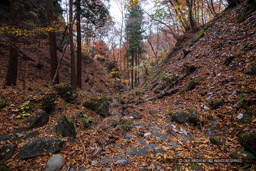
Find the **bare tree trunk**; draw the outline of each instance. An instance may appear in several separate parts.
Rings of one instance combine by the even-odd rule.
[[[134,83],[133,85],[134,81],[134,53],[132,50],[132,60],[131,64],[132,62],[131,71],[131,86],[133,90],[134,87]]]
[[[17,75],[18,65],[18,48],[16,43],[17,41],[17,39],[15,35],[11,35],[10,38],[9,56],[8,66],[7,70],[7,74],[5,80],[4,87],[7,86],[16,86]],[[18,5],[16,1],[15,0],[11,0],[10,3],[10,12],[11,10],[10,25],[13,25],[11,26],[16,27],[18,23]]]
[[[48,19],[48,26],[53,27],[54,27],[54,31],[49,31],[49,41],[50,49],[51,67],[51,80],[53,80],[55,73],[56,70],[58,65],[57,53],[56,38],[55,27],[53,22],[54,22],[53,5],[53,0],[46,0],[47,17]],[[59,75],[58,72],[54,83],[52,84],[56,84],[59,83]]]
[[[216,14],[216,12],[214,7],[213,0],[210,0],[211,4],[212,10],[214,13],[215,16]]]
[[[204,21],[204,2],[202,0],[202,8],[201,6],[202,12],[202,24],[204,27],[205,22]]]
[[[135,73],[135,88],[137,85],[137,62],[138,54],[136,52],[135,58],[135,62],[134,60],[136,68]]]
[[[189,10],[189,18],[191,30],[194,31],[195,29],[195,23],[193,15],[193,0],[186,0],[187,5]]]
[[[81,22],[80,24],[81,20],[80,18],[81,14],[81,9],[80,4],[81,6],[81,0],[77,0],[76,4],[77,6],[77,17],[76,15],[77,19],[77,86],[78,88],[82,88],[82,80],[81,82],[82,74],[82,64],[81,57],[82,59],[81,50]]]
[[[213,16],[215,15],[211,8],[209,3],[208,0],[206,0],[207,4],[209,10]]]
[[[73,18],[72,20],[73,16],[73,0],[69,0],[69,18],[70,20],[69,35],[70,48],[71,52],[71,84],[73,88],[76,88],[76,78],[75,61],[74,49],[73,36]]]

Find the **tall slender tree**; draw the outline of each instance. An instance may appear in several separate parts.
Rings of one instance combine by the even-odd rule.
[[[51,29],[49,32],[49,44],[50,48],[51,68],[51,81],[54,78],[55,72],[57,69],[58,64],[57,55],[56,37],[55,29]],[[47,14],[48,26],[55,28],[54,23],[53,3],[53,0],[46,0],[46,6]],[[57,74],[55,81],[52,83],[55,84],[59,83],[59,74]]]
[[[9,54],[8,69],[6,77],[4,86],[16,86],[17,75],[18,65],[18,54],[17,39],[16,35],[10,35],[10,41]],[[11,0],[10,3],[10,14],[11,18],[10,23],[11,26],[16,27],[18,22],[18,15],[19,10],[18,7],[18,5],[20,3],[15,0]]]
[[[129,46],[127,50],[127,56],[131,56],[131,84],[132,90],[134,87],[134,78],[135,80],[135,83],[137,83],[137,78],[135,78],[134,77],[134,65],[138,65],[137,60],[138,56],[140,56],[139,53],[144,51],[143,50],[142,44],[143,37],[142,32],[143,34],[143,12],[139,4],[135,4],[137,5],[132,5],[129,11],[126,23],[126,29],[125,27],[127,39]],[[137,77],[138,77],[137,72],[135,72],[135,77]]]
[[[76,77],[77,84],[77,88],[82,88],[82,84],[81,80],[82,74],[82,64],[81,57],[82,59],[81,54],[81,0],[77,0],[76,3],[76,11],[77,25],[76,23],[77,27],[77,79]]]
[[[69,30],[69,39],[71,55],[71,84],[73,88],[76,88],[76,78],[75,57],[74,50],[73,33],[73,0],[69,0],[69,19],[70,23]]]

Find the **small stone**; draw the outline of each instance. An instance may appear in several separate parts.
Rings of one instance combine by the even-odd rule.
[[[122,164],[128,164],[128,161],[126,160],[118,160],[116,163],[117,165]]]
[[[171,142],[171,144],[173,147],[174,148],[178,148],[177,142]]]
[[[113,169],[109,168],[104,168],[103,171],[111,171]]]
[[[154,144],[149,144],[149,147],[154,149],[155,147],[156,149],[156,145]]]
[[[151,135],[151,133],[149,132],[147,133],[146,134],[145,132],[144,137]]]
[[[150,109],[149,114],[153,115],[157,114],[157,111],[153,110],[151,110]]]
[[[91,165],[95,165],[99,162],[97,160],[93,160],[91,163]]]
[[[0,137],[0,141],[5,141],[11,138],[11,136],[5,134],[1,134]]]
[[[24,136],[24,134],[22,133],[16,133],[15,135],[20,138]]]
[[[137,113],[136,112],[133,116],[134,119],[142,119],[142,115]]]
[[[104,158],[102,158],[100,162],[101,165],[108,164],[110,164],[112,162],[112,158],[106,157]]]
[[[168,141],[169,139],[170,138],[166,135],[164,134],[154,133],[151,135],[156,137],[156,139],[160,139],[162,141]]]
[[[148,144],[144,139],[140,139],[139,141],[142,146],[147,146]]]
[[[158,153],[164,154],[166,152],[161,148],[156,148],[151,152],[155,155]]]
[[[82,167],[78,170],[81,171],[85,171],[89,169],[85,167],[84,167]]]
[[[125,139],[132,139],[133,138],[132,135],[127,133],[124,138]]]
[[[154,163],[153,165],[152,163],[149,167],[149,168],[154,169],[155,167]]]
[[[53,156],[52,156],[50,160],[47,162],[45,170],[48,171],[57,171],[62,170],[60,169],[64,166],[65,162],[64,156],[63,158],[61,155],[57,154]]]

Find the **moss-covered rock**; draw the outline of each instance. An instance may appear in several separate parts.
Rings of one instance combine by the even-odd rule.
[[[12,171],[12,169],[5,166],[0,166],[0,171]]]
[[[59,119],[56,126],[56,130],[55,130],[57,134],[61,134],[64,137],[76,137],[76,133],[75,128],[72,122],[69,121],[65,115],[62,115]]]
[[[83,105],[84,107],[93,111],[104,117],[110,116],[109,109],[109,105],[107,101],[107,97],[106,99],[105,97],[100,99],[93,98],[83,103]]]
[[[128,128],[132,125],[133,121],[132,123],[132,120],[121,120],[118,124],[122,126],[122,128],[126,130]]]
[[[238,122],[241,124],[250,124],[252,121],[252,116],[256,116],[256,112],[253,110],[247,110],[245,114],[241,120]]]
[[[254,130],[254,132],[245,134],[245,135],[239,138],[239,141],[240,143],[245,149],[246,150],[253,153],[256,157],[256,133]]]
[[[0,110],[6,107],[6,102],[0,102]]]
[[[50,94],[48,94],[43,97],[42,102],[42,106],[40,108],[48,113],[51,113],[52,109],[53,110],[55,103],[56,94],[52,93]]]
[[[247,73],[247,74],[252,75],[254,75],[255,77],[256,73],[256,65],[253,65],[249,70]]]
[[[75,91],[72,87],[71,85],[67,84],[63,85],[55,86],[54,88],[58,95],[67,102],[69,102],[69,103],[73,101],[76,98],[73,95]]]
[[[208,102],[209,105],[211,109],[216,109],[223,105],[223,100],[222,99],[216,100],[215,97],[212,97]]]
[[[223,143],[221,141],[216,138],[212,137],[210,137],[210,141],[211,143],[219,146],[219,145],[223,145]]]
[[[247,3],[243,8],[239,14],[237,18],[237,22],[240,23],[246,20],[248,16],[256,10],[256,8],[255,1],[253,0],[248,0]]]
[[[197,84],[195,80],[193,80],[187,85],[186,90],[186,91],[190,91],[194,89],[195,89],[196,85]]]
[[[188,118],[191,123],[196,124],[200,121],[198,115],[197,116],[197,111],[194,109],[190,109],[189,112]]]

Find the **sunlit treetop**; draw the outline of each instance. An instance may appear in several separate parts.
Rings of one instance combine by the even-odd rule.
[[[137,0],[128,0],[128,9],[133,8],[134,8],[138,5],[139,1]]]

